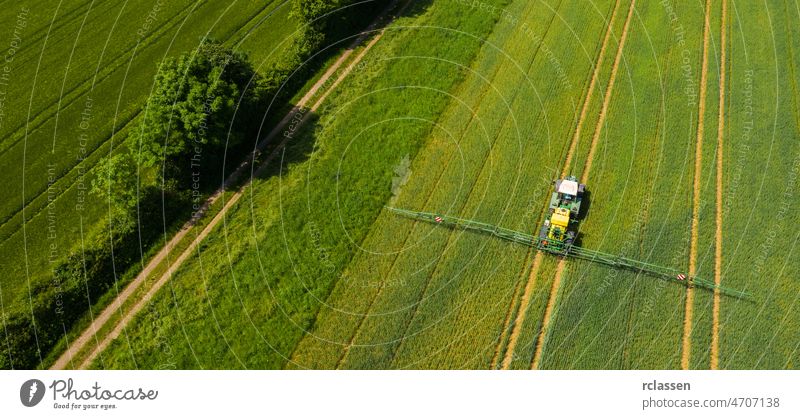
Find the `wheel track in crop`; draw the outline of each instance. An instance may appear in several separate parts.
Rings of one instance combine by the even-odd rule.
[[[562,172],[562,178],[569,170],[582,132],[582,128],[588,114],[592,97],[602,66],[603,61],[609,40],[613,31],[613,23],[618,11],[620,0],[616,0],[612,13],[611,18],[606,30],[603,41],[587,92],[571,143],[565,159],[565,163]]]
[[[580,182],[584,184],[589,172],[590,163],[600,137],[600,131],[603,125],[615,82],[617,72],[627,36],[629,26],[635,5],[635,0],[632,0],[630,4],[622,32],[617,52],[606,89],[604,100],[598,119],[587,159],[586,167]],[[525,320],[543,256],[541,251],[537,250],[530,272],[523,296],[514,323],[514,328],[504,357],[503,369],[508,369],[514,356],[515,348]],[[561,258],[557,266],[553,282],[539,333],[531,366],[537,369],[542,351],[542,343],[550,321],[566,262]],[[617,2],[610,22],[600,57],[604,57],[610,35],[613,31],[614,22],[618,13],[618,4]],[[561,177],[565,177],[571,165],[572,154],[568,154],[562,170]],[[598,76],[602,64],[598,58],[594,77]],[[589,91],[585,100],[585,104],[591,101],[593,91]],[[576,143],[580,137],[574,136],[572,141]],[[576,148],[578,144],[570,145],[570,149]],[[585,118],[586,114],[582,113],[582,117]]]
[[[611,100],[619,67],[623,54],[636,1],[632,0],[628,12],[623,28],[618,48],[601,109],[587,157],[583,172],[580,179],[580,183],[587,183],[591,170],[594,156],[600,139]],[[566,259],[561,258],[558,263],[554,278],[549,295],[542,323],[535,347],[534,357],[530,369],[538,369],[551,318],[556,305],[566,263]]]
[[[190,5],[169,18],[165,24],[147,35],[142,41],[128,49],[120,52],[104,65],[101,71],[83,79],[64,92],[61,97],[52,99],[41,111],[34,115],[32,119],[27,120],[14,129],[0,143],[0,156],[4,155],[12,148],[20,142],[25,139],[26,127],[29,132],[35,131],[55,116],[59,109],[64,109],[76,102],[95,85],[105,80],[122,67],[130,60],[130,55],[135,48],[147,48],[155,43],[171,29],[178,25],[183,26],[195,10],[188,10]],[[201,3],[199,1],[193,4],[196,6]],[[44,44],[42,54],[46,47]],[[205,6],[206,2],[201,5]]]
[[[520,331],[521,326],[526,314],[520,314],[520,307],[527,308],[536,281],[529,278],[525,290],[517,305],[516,301],[520,290],[517,289],[507,312],[502,334],[496,346],[491,368],[495,370],[503,348],[505,338],[504,334],[510,331],[511,335],[506,346],[506,352],[503,363],[503,369],[507,369],[510,364]],[[579,139],[579,133],[586,117],[596,81],[600,72],[609,40],[613,31],[613,26],[617,13],[620,0],[616,0],[605,33],[597,58],[586,94],[579,119],[576,125],[576,130],[568,149],[562,171],[566,172],[574,155]],[[541,263],[541,258],[538,252],[534,259],[531,272],[537,272]],[[537,219],[541,220],[546,209],[542,209]],[[512,329],[511,318],[514,318],[514,328]],[[523,266],[520,276],[524,274],[525,270]],[[511,347],[511,356],[507,349]],[[526,260],[531,256],[529,251]],[[514,317],[515,307],[517,315]]]
[[[556,7],[552,17],[545,30],[540,42],[536,47],[536,51],[532,54],[531,59],[527,66],[528,67],[525,73],[527,75],[530,71],[552,27],[559,10],[565,1],[561,0]],[[419,305],[418,303],[412,311],[411,317],[406,323],[400,344],[392,351],[391,357],[393,361],[403,344],[418,311]],[[440,266],[440,261],[437,261],[436,266],[428,276],[426,284],[422,291],[418,300],[423,300],[431,281]],[[506,124],[509,120],[510,114],[505,117],[496,137],[499,136]],[[480,175],[484,169],[485,165],[487,159],[484,159],[481,169],[478,171],[479,175],[476,179],[476,183],[480,179]],[[522,89],[516,89],[510,103],[513,105],[519,92]],[[464,204],[468,204],[469,196]],[[449,238],[447,247],[449,246]]]
[[[14,221],[15,217],[21,216],[23,209],[25,209],[25,220],[19,220],[20,223],[27,222],[43,213],[46,208],[46,202],[42,203],[36,204],[37,199],[43,198],[48,189],[43,189],[28,199],[16,210],[4,217],[0,222],[0,244],[4,243],[11,238],[18,234],[21,234],[21,228],[10,231],[4,231]],[[118,123],[111,127],[111,133],[106,139],[98,143],[91,150],[87,150],[87,155],[83,161],[89,161],[95,158],[109,139],[125,130],[142,112],[139,108],[138,110],[118,113]],[[56,182],[56,186],[61,182],[78,176],[79,165],[73,165],[61,174]],[[255,14],[238,29],[234,31],[229,40],[239,34],[239,31],[247,27],[256,18],[262,16],[263,12],[275,3],[273,2],[261,8],[259,12]],[[82,90],[76,93],[72,91],[76,88],[81,88],[82,84],[68,91],[66,96],[72,95],[59,110],[68,107],[84,94],[88,90]],[[70,188],[68,187],[56,187],[56,192],[53,195],[56,200],[67,193]],[[139,43],[145,48],[158,41],[159,35],[164,30],[159,30],[152,41]],[[113,75],[115,68],[111,72],[100,77],[98,83]],[[38,129],[42,125],[47,122],[52,115],[51,114],[32,130]],[[173,19],[180,18],[186,12],[186,8],[175,15]],[[267,17],[271,16],[274,11],[283,6],[278,6],[268,13]],[[89,83],[89,78],[80,83],[84,84]],[[132,51],[128,50],[120,55],[123,56]],[[0,156],[6,152],[8,150],[1,150]],[[236,42],[235,50],[241,42]],[[41,115],[37,114],[34,118],[36,120]],[[177,23],[171,24],[170,28],[174,27]],[[186,18],[181,25],[185,24]],[[91,168],[86,169],[87,173]],[[194,11],[189,11],[190,15]],[[127,65],[130,66],[130,60]],[[47,111],[47,107],[43,112]],[[7,148],[12,148],[12,145]]]
[[[53,28],[49,29],[50,25],[45,25],[34,31],[26,41],[25,45],[20,48],[17,52],[18,55],[24,52],[26,53],[32,45],[35,45],[45,37],[48,33],[54,30],[61,30],[66,27],[75,22],[82,16],[82,12],[87,4],[89,3],[89,0],[85,0],[81,4],[77,5],[70,10],[63,13],[58,23],[54,23],[55,16],[49,21],[53,22]]]
[[[138,51],[143,51],[154,45],[173,28],[181,29],[197,10],[207,4],[196,1],[193,8],[189,5],[168,19],[165,24],[150,33],[141,41],[129,49],[118,54],[98,73],[81,81],[66,91],[64,95],[45,106],[43,110],[36,114],[31,121],[33,125],[28,128],[32,132],[43,126],[53,118],[58,119],[58,113],[76,103],[84,94],[93,92],[94,86],[112,77],[116,72],[124,69],[125,65],[130,66]],[[21,229],[3,232],[25,209],[25,219],[29,220],[45,211],[45,204],[35,205],[36,200],[43,198],[48,189],[46,188],[35,192],[33,196],[27,197],[20,207],[0,219],[0,244],[17,234],[21,234]],[[110,133],[106,139],[93,145],[88,151],[84,161],[92,159],[102,148],[111,137],[121,132],[134,121],[142,113],[141,109],[131,110],[123,110],[115,115],[119,123],[110,128]],[[0,159],[8,152],[24,139],[24,123],[7,138],[11,143],[0,142]],[[227,38],[226,42],[237,35],[275,3],[271,1],[257,11]],[[74,164],[64,169],[58,176],[58,182],[78,176],[79,164]],[[70,187],[60,187],[53,196],[57,199],[68,191]],[[278,6],[266,15],[269,16],[282,6]],[[32,213],[28,210],[33,206]]]
[[[698,113],[698,117],[693,184],[693,195],[689,266],[688,274],[691,279],[696,273],[696,267],[699,227],[699,216],[702,168],[702,151],[704,136],[704,123],[706,107],[707,88],[708,54],[710,39],[710,28],[711,0],[706,0],[704,20],[703,50],[702,57]],[[689,369],[691,356],[691,338],[693,326],[693,312],[694,290],[691,286],[686,289],[685,312],[683,327],[681,365],[681,369]]]
[[[715,235],[714,282],[716,286],[713,296],[712,327],[712,338],[710,352],[710,369],[714,370],[718,369],[719,353],[720,288],[717,288],[721,285],[723,230],[722,232],[723,214],[723,154],[725,121],[725,103],[726,81],[727,59],[726,55],[727,41],[727,0],[722,0],[722,7],[720,37],[720,57],[719,102],[716,165],[716,199],[715,220],[716,224]]]
[[[187,222],[181,229],[156,255],[136,277],[67,348],[50,369],[63,369],[72,364],[74,354],[80,353],[92,339],[96,339],[96,333],[105,327],[114,314],[122,312],[122,307],[148,278],[170,255],[171,250],[175,248],[189,232],[194,230],[198,222],[209,208],[223,196],[226,189],[235,183],[260,153],[256,152],[246,159],[226,180],[221,188],[214,192],[204,203],[197,217]],[[250,179],[228,198],[223,207],[209,222],[188,246],[149,289],[122,317],[111,332],[106,335],[80,365],[80,369],[88,368],[93,360],[121,333],[134,317],[166,282],[171,278],[173,274],[236,204],[252,181],[263,173],[272,161],[288,143],[289,137],[285,137],[281,142],[254,171]],[[297,104],[258,145],[259,150],[275,138],[292,119],[299,109],[306,105],[348,59],[357,45],[361,44],[375,29],[368,28],[340,56]],[[320,107],[329,94],[353,69],[384,33],[383,29],[378,31],[370,42],[339,76],[336,80],[315,103],[300,121],[298,126],[304,125],[312,114]],[[385,17],[392,7],[394,3],[375,19],[372,28]]]
[[[505,341],[507,336],[510,331],[511,318],[515,311],[515,308],[519,305],[520,291],[522,285],[522,281],[519,281],[516,286],[513,292],[511,302],[504,318],[504,326],[496,344],[490,368],[494,371],[497,367],[501,353],[502,346]]]

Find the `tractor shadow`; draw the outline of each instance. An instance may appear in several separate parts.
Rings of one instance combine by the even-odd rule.
[[[581,225],[585,220],[591,208],[592,200],[591,191],[587,189],[584,191],[581,204],[581,207],[576,219],[579,222],[576,236],[573,244],[576,246],[582,246],[582,239],[583,235],[580,230]]]
[[[577,216],[577,220],[582,221],[586,218],[591,208],[592,202],[592,192],[588,189],[584,191],[582,200],[581,205],[580,211]]]

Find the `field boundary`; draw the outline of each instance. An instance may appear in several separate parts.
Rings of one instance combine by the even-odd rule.
[[[710,40],[710,28],[711,0],[706,0],[704,22],[703,46],[699,100],[697,134],[695,156],[695,168],[693,183],[693,196],[689,267],[688,276],[693,277],[696,273],[696,265],[699,230],[699,215],[702,168],[702,151],[704,136],[704,123],[706,106],[708,61],[708,51]],[[686,293],[682,343],[681,368],[685,370],[690,368],[691,350],[691,337],[693,329],[693,315],[694,291],[693,287],[688,287]]]
[[[70,88],[62,98],[66,100],[62,105],[56,100],[34,116],[31,122],[37,124],[30,129],[34,131],[40,128],[51,119],[58,116],[59,109],[63,110],[75,104],[83,95],[94,91],[94,85],[102,82],[113,76],[116,71],[121,70],[125,63],[117,64],[113,62],[113,68],[105,68],[99,78],[95,74],[95,80],[89,78]],[[46,209],[46,202],[40,202],[46,195],[48,189],[42,189],[26,199],[18,209],[3,217],[0,221],[0,244],[5,242],[21,232],[21,227],[11,231],[3,232],[19,216],[19,223],[26,223],[35,217],[41,215]],[[124,131],[141,114],[141,110],[123,110],[115,114],[118,123],[111,125],[105,139],[97,144],[88,152],[84,161],[88,161],[96,157],[106,143],[116,135]],[[134,46],[129,50],[113,59],[127,58],[128,68],[139,51],[148,48],[157,42],[166,32],[160,31]],[[56,184],[79,176],[79,165],[75,163],[61,172]],[[0,142],[0,158],[23,140],[24,136],[14,140],[10,135],[7,140],[16,142],[5,147]],[[171,26],[164,31],[169,30],[180,23],[179,29],[183,26],[193,11],[189,11],[189,16],[185,17],[182,23],[169,21]],[[66,194],[70,188],[68,186],[57,188],[56,199]],[[50,112],[49,116],[44,117],[40,116],[54,106],[56,109]],[[179,18],[189,7],[188,6],[172,19]],[[32,207],[33,214],[28,213],[29,207]],[[251,17],[244,26],[253,21]],[[120,143],[125,143],[124,137]],[[18,131],[25,127],[21,126]]]
[[[32,132],[40,128],[58,114],[60,109],[64,109],[75,103],[85,94],[92,91],[95,85],[105,80],[127,64],[136,53],[139,48],[146,48],[150,47],[177,25],[183,26],[194,11],[199,8],[195,2],[193,9],[188,5],[178,13],[168,19],[162,27],[149,34],[142,40],[132,46],[127,50],[116,55],[103,68],[100,73],[97,73],[78,82],[67,90],[58,98],[45,105],[42,110],[11,131],[6,138],[0,142],[0,156],[4,155],[12,148],[26,139],[26,131]],[[98,64],[99,68],[102,64],[102,56]],[[204,6],[209,3],[205,1],[200,7]]]
[[[149,274],[169,256],[172,249],[179,244],[186,235],[193,230],[199,220],[211,206],[223,196],[227,188],[235,183],[251,162],[255,162],[257,151],[247,159],[225,180],[224,184],[207,199],[196,217],[186,223],[180,230],[147,265],[114,301],[105,308],[101,313],[67,349],[49,369],[63,369],[73,362],[72,355],[81,351],[114,314],[121,311],[122,306],[133,293],[146,281]],[[259,176],[286,145],[290,137],[285,137],[275,150],[261,163],[249,180],[230,196],[223,207],[169,267],[161,277],[148,291],[124,316],[113,330],[106,336],[80,365],[80,369],[86,369],[101,351],[105,349],[112,340],[118,336],[131,320],[166,282],[202,241],[224,217],[239,199],[255,177]],[[283,129],[342,65],[358,46],[373,32],[375,27],[388,13],[395,4],[393,1],[373,22],[340,56],[297,104],[256,147],[260,149],[280,133]],[[385,32],[381,29],[355,60],[342,72],[332,86],[311,108],[311,112],[305,113],[298,126],[304,125],[314,110],[318,109],[329,93],[350,73],[357,63]]]
[[[335,369],[340,369],[341,365],[348,356],[350,350],[354,344],[365,321],[371,311],[375,303],[382,294],[384,287],[384,281],[379,286],[377,291],[357,325],[342,354],[336,364]],[[461,133],[460,138],[461,140],[475,120],[480,109],[483,99],[491,89],[493,81],[495,80],[502,65],[497,65],[489,80],[473,70],[473,74],[478,74],[481,79],[488,84],[481,91],[480,96],[475,102],[477,105],[474,111],[470,108],[471,114],[469,120],[464,126],[464,129]],[[424,203],[428,203],[437,189],[452,159],[448,159],[443,168],[439,173],[433,187],[431,187]],[[412,234],[418,222],[413,220],[408,233],[404,239],[400,248],[403,248]],[[394,258],[387,272],[390,274],[393,271],[400,254],[395,254]],[[491,147],[495,146],[493,142]]]

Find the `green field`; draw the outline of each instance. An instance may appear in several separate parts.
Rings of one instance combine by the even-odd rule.
[[[245,188],[243,197],[120,335],[90,365],[102,369],[200,368],[205,369],[681,369],[698,369],[794,369],[800,361],[798,260],[800,167],[800,11],[792,0],[747,3],[717,0],[706,2],[601,0],[579,7],[566,0],[417,1],[390,22],[372,48],[356,49],[364,58],[330,94],[263,175]],[[49,280],[52,258],[65,255],[105,216],[106,205],[85,195],[81,178],[104,156],[117,151],[140,121],[159,61],[195,48],[202,37],[212,37],[248,53],[258,71],[283,58],[297,26],[283,2],[170,2],[157,11],[156,23],[141,31],[154,3],[104,2],[100,6],[72,0],[55,11],[33,5],[10,71],[13,83],[4,99],[0,166],[8,180],[0,206],[0,301],[4,309],[26,303],[28,284]],[[555,179],[563,173],[586,177],[589,210],[580,225],[580,246],[687,271],[694,265],[698,277],[714,281],[716,262],[721,263],[721,285],[753,294],[752,301],[721,295],[716,323],[713,292],[584,261],[544,256],[535,268],[536,250],[481,235],[406,219],[386,210],[385,205],[450,215],[537,234]],[[3,22],[15,22],[19,9],[0,11]],[[720,244],[716,242],[717,204],[722,208]],[[140,266],[119,274],[123,286]],[[13,27],[0,33],[0,41],[13,38]],[[717,165],[722,163],[721,192],[717,188]],[[710,39],[704,51],[704,22]],[[69,336],[88,325],[86,317]]]

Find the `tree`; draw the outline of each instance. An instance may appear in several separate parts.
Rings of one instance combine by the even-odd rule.
[[[301,25],[302,35],[295,39],[294,46],[297,56],[304,60],[309,56],[317,51],[326,43],[330,43],[348,38],[362,29],[365,22],[369,22],[378,11],[390,4],[390,0],[373,0],[366,2],[359,0],[294,0],[291,16],[299,21]]]
[[[298,0],[293,3],[292,16],[300,19],[301,23],[309,25],[321,25],[325,22],[318,20],[320,18],[333,11],[343,6],[343,0]]]
[[[126,230],[134,224],[137,205],[139,201],[137,182],[138,177],[133,160],[127,153],[120,153],[104,159],[98,164],[95,177],[92,181],[92,193],[104,199],[110,206],[112,224],[116,226],[121,230]]]
[[[236,146],[256,127],[259,119],[254,117],[258,111],[258,77],[244,53],[233,51],[214,41],[206,41],[193,53],[186,53],[176,58],[166,59],[156,76],[154,90],[148,102],[142,127],[134,133],[139,139],[140,162],[147,167],[164,165],[163,180],[176,180],[179,186],[189,185],[191,173],[197,173],[205,166],[216,167],[220,162],[222,148]]]

